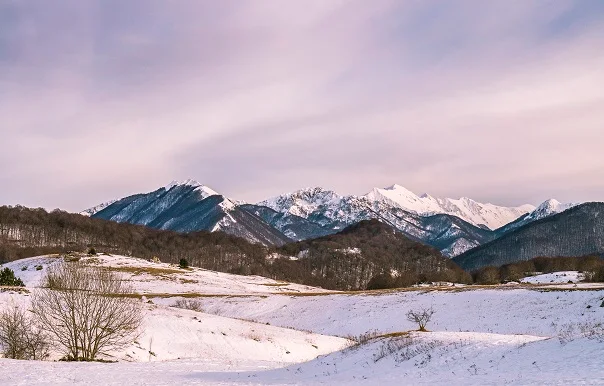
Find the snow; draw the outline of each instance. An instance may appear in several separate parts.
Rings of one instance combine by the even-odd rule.
[[[562,272],[557,272],[537,275],[523,278],[521,281],[523,283],[540,284],[555,283],[569,283],[567,282],[577,283],[585,279],[585,275],[576,271],[560,271]]]
[[[484,204],[465,197],[459,199],[441,198],[435,198],[427,194],[419,196],[404,187],[396,184],[387,188],[375,188],[364,196],[373,201],[384,201],[392,203],[404,209],[421,215],[440,214],[440,213],[453,215],[477,226],[485,225],[491,229],[495,229],[507,224],[515,220],[521,216],[535,209],[535,207],[530,205],[524,205],[517,207],[507,207],[499,206],[488,203]]]
[[[531,283],[485,288],[468,286],[361,292],[344,294],[257,277],[238,276],[198,269],[182,270],[172,265],[128,257],[100,255],[81,259],[89,264],[98,264],[121,272],[144,297],[145,325],[143,334],[127,348],[112,354],[118,363],[77,363],[0,360],[0,384],[45,385],[197,384],[212,385],[372,385],[409,384],[485,385],[498,384],[604,384],[604,334],[591,336],[579,333],[581,325],[589,326],[588,331],[603,331],[596,325],[604,320],[604,284],[565,284],[568,278],[580,278],[579,272],[562,272],[525,278]],[[7,263],[26,282],[31,292],[47,267],[59,261],[58,257],[44,256]],[[431,307],[436,311],[426,333],[412,332],[417,326],[405,319],[406,312]],[[185,294],[199,296],[203,313],[172,307]],[[5,290],[0,292],[0,308],[12,302],[27,305],[29,294]],[[374,330],[374,338],[351,348],[346,336],[358,336]]]
[[[80,214],[84,216],[90,217],[116,202],[118,201],[114,199],[100,204],[91,208],[85,210],[79,213]]]
[[[185,294],[238,295],[265,294],[279,292],[289,293],[302,292],[306,293],[327,292],[326,290],[309,286],[273,280],[258,276],[242,276],[195,268],[181,269],[177,266],[166,263],[154,263],[144,259],[115,255],[101,255],[95,256],[86,256],[81,258],[80,262],[111,268],[121,273],[125,279],[131,283],[136,293],[145,295],[154,294],[170,294],[174,295]],[[48,265],[57,263],[62,260],[55,255],[23,259],[3,265],[14,271],[16,276],[20,277],[28,287],[36,287]],[[35,266],[42,266],[43,270],[37,270]]]

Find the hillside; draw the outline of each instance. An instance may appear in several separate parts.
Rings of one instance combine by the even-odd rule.
[[[599,255],[604,254],[604,203],[586,203],[567,210],[561,213],[532,222],[508,233],[495,240],[471,250],[453,259],[459,266],[469,271],[478,269],[487,266],[498,266],[542,256],[574,256]]]
[[[298,259],[297,262],[313,275],[323,287],[337,289],[363,289],[379,280],[382,288],[410,285],[419,281],[466,281],[465,273],[440,254],[438,250],[410,239],[392,227],[377,220],[367,220],[351,226],[336,234],[285,245],[277,249],[277,253],[284,256],[283,260],[289,256]]]

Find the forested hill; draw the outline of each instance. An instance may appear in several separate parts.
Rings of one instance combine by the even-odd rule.
[[[469,271],[488,266],[498,266],[543,256],[568,256],[600,255],[604,254],[604,203],[586,203],[567,210],[556,215],[532,222],[479,247],[473,249],[453,259],[462,267]]]
[[[377,220],[365,220],[351,226],[336,234],[315,239],[291,243],[277,249],[280,254],[297,257],[306,267],[305,271],[309,271],[326,284],[338,288],[353,289],[366,288],[372,280],[383,280],[383,287],[407,286],[420,281],[469,281],[468,275],[448,259],[442,256],[438,250],[412,240],[393,228]]]
[[[36,255],[69,251],[84,251],[91,247],[104,252],[135,256],[143,258],[160,257],[162,261],[176,263],[182,258],[186,258],[191,265],[226,272],[248,272],[251,267],[261,266],[264,262],[267,249],[257,244],[252,244],[244,239],[221,232],[198,232],[186,234],[169,231],[162,231],[142,226],[91,218],[56,210],[49,213],[42,209],[31,209],[23,207],[12,207],[2,206],[0,210],[0,262],[4,262]]]

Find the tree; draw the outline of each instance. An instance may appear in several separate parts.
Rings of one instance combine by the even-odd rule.
[[[179,260],[179,267],[185,269],[189,267],[189,264],[187,259],[183,258]]]
[[[0,271],[0,285],[5,286],[13,286],[24,287],[25,285],[20,278],[16,277],[14,273],[11,269],[6,267]]]
[[[432,308],[427,309],[423,309],[419,311],[413,310],[408,311],[406,315],[408,321],[412,322],[417,323],[419,327],[419,331],[426,332],[425,327],[432,317],[435,312]]]
[[[48,355],[48,351],[49,345],[47,335],[42,329],[38,328],[26,312],[16,305],[12,305],[3,310],[0,314],[0,346],[5,357],[13,359],[25,359],[38,360],[45,359]]]
[[[44,289],[35,292],[32,297],[32,309],[41,327],[47,331],[58,346],[62,348],[68,360],[77,360],[92,361],[111,350],[122,348],[137,337],[142,321],[142,301],[122,296],[132,292],[132,288],[115,272],[99,267],[89,266],[79,262],[64,262],[49,267],[43,279]]]

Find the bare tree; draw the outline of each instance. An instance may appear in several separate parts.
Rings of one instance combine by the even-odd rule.
[[[432,317],[435,312],[432,308],[427,309],[423,309],[418,311],[416,310],[410,310],[406,315],[408,321],[412,322],[417,323],[419,327],[419,331],[425,332],[426,331],[425,327]]]
[[[45,359],[48,355],[48,349],[49,347],[48,338],[45,332],[37,327],[29,315],[19,307],[15,305],[11,305],[0,313],[0,344],[5,357],[13,359],[25,359],[38,360]]]
[[[49,267],[43,280],[44,289],[35,292],[32,298],[32,311],[43,328],[48,331],[52,338],[64,351],[68,359],[89,361],[94,360],[100,355],[124,347],[137,337],[142,321],[142,303],[137,299],[122,296],[132,292],[132,288],[116,273],[105,268],[89,266],[79,262],[63,263]]]

